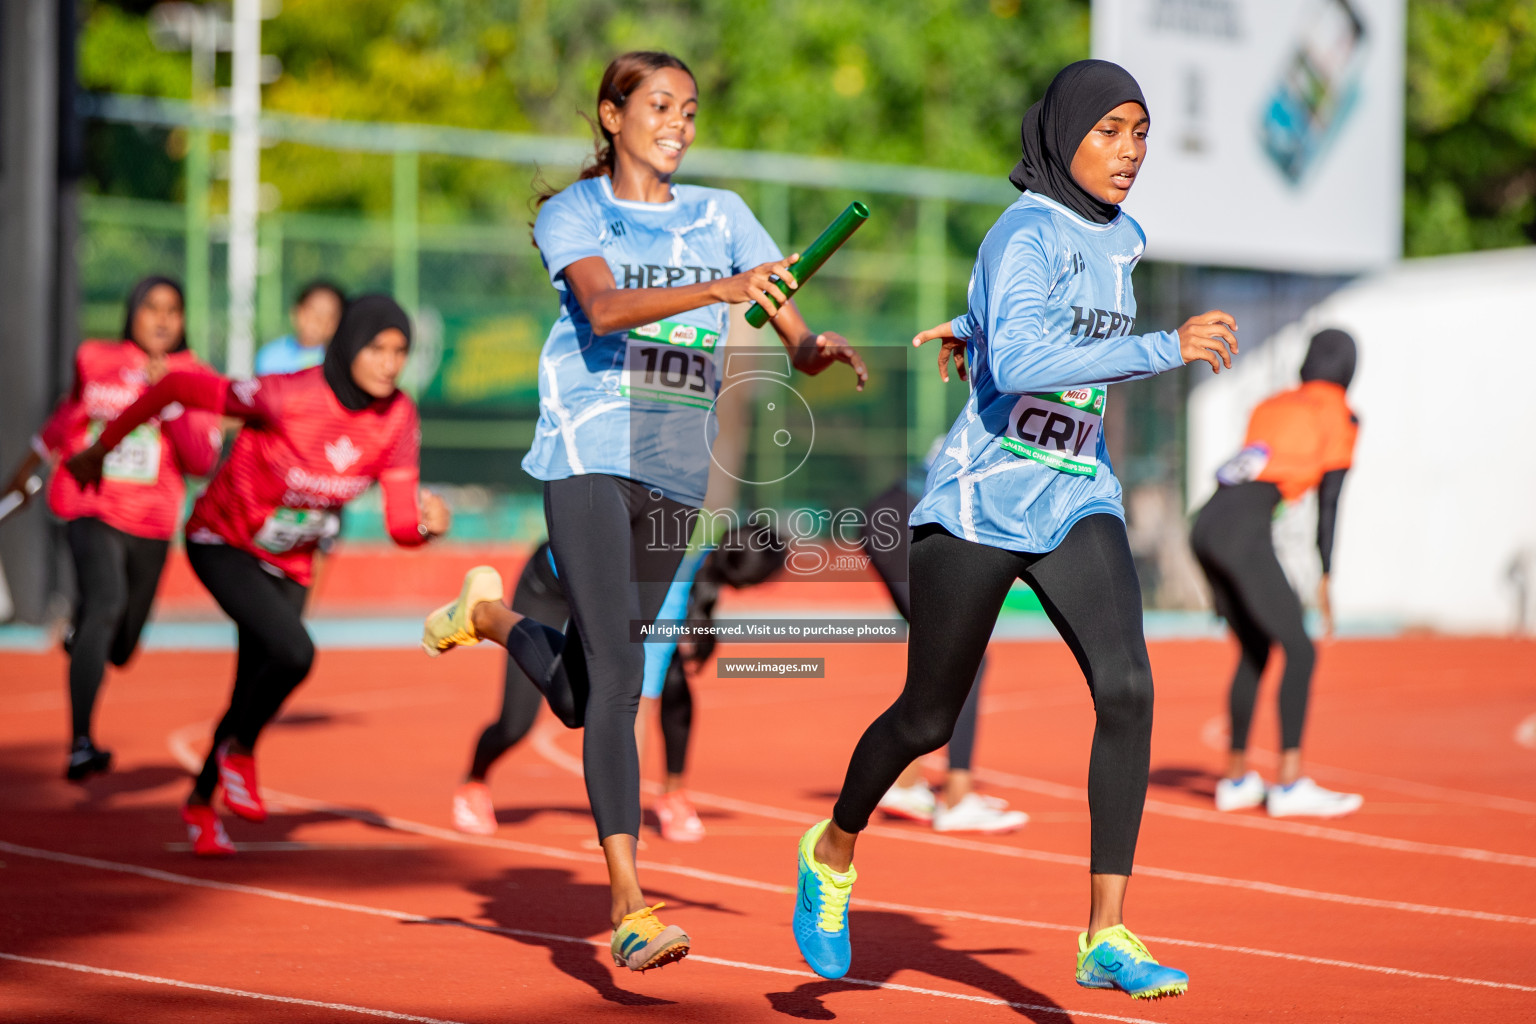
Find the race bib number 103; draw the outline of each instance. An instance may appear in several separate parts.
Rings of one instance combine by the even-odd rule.
[[[690,325],[664,321],[632,329],[627,337],[621,392],[625,397],[681,404],[707,409],[712,406],[717,388],[713,353],[720,337],[719,333]]]
[[[1022,395],[1011,411],[1005,435],[999,439],[1000,445],[1017,456],[1034,460],[1060,472],[1093,477],[1098,469],[1097,448],[1107,396],[1103,388],[1077,388],[1059,392]]]

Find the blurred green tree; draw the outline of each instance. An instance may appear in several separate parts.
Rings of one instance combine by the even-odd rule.
[[[997,173],[1011,165],[1019,110],[1040,93],[1056,68],[1087,53],[1089,0],[504,0],[288,0],[264,29],[264,49],[282,60],[284,74],[264,91],[270,109],[330,117],[415,122],[567,135],[580,134],[605,61],[622,48],[661,48],[682,54],[698,74],[701,92],[699,144],[810,153]],[[1536,241],[1536,0],[1408,0],[1405,250],[1417,256]],[[147,0],[90,0],[81,46],[81,76],[89,89],[186,98],[190,86],[185,55],[155,51],[143,26]],[[266,152],[263,171],[287,210],[348,209],[383,213],[390,204],[390,165],[376,157],[280,145]],[[521,220],[527,172],[495,165],[429,159],[423,163],[424,217]],[[121,130],[96,139],[95,186],[105,192],[175,191],[177,137],[145,137]]]
[[[1405,206],[1405,252],[1422,255],[1518,245],[1536,241],[1536,0],[1409,0]]]
[[[603,67],[621,49],[664,48],[684,55],[700,79],[700,145],[789,151],[1001,173],[1011,167],[1019,112],[1041,92],[1057,68],[1088,51],[1088,0],[684,0],[285,0],[279,15],[264,25],[263,50],[281,59],[283,75],[263,90],[266,108],[310,115],[581,135]],[[144,29],[142,0],[93,0],[82,39],[81,74],[85,88],[185,98],[190,88],[185,55],[155,52]],[[284,209],[353,209],[384,213],[390,204],[390,167],[376,157],[319,152],[285,144],[264,153],[263,178],[278,189]],[[430,159],[423,164],[424,216],[521,218],[526,211],[506,200],[512,169]]]

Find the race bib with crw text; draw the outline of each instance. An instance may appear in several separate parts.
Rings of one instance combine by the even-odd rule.
[[[1075,475],[1094,476],[1098,470],[1097,448],[1106,400],[1105,389],[1084,387],[1053,393],[1026,394],[1019,397],[1011,412],[1006,432],[999,440],[1000,446],[1020,457],[1030,459],[1057,471]]]

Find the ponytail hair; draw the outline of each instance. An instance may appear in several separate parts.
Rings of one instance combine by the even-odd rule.
[[[617,109],[623,110],[631,94],[651,74],[664,68],[674,68],[694,77],[690,68],[679,58],[669,53],[658,51],[630,51],[617,57],[606,67],[600,83],[597,100],[598,118],[582,112],[594,132],[594,153],[581,170],[578,181],[605,175],[611,176],[615,166],[613,135],[601,124],[600,111],[603,101],[611,102]],[[535,210],[558,192],[539,176],[534,179],[535,199]]]

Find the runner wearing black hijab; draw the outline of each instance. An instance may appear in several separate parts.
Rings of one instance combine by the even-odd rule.
[[[340,508],[377,482],[383,492],[386,526],[395,543],[414,547],[448,530],[449,512],[438,497],[419,490],[419,421],[413,401],[395,386],[409,349],[411,324],[404,311],[386,295],[363,296],[348,307],[320,368],[231,382],[211,371],[169,374],[104,429],[99,440],[67,464],[85,487],[99,479],[104,456],[155,409],[171,401],[243,419],[244,428],[186,523],[187,553],[194,572],[238,628],[238,658],[231,703],[214,732],[212,747],[183,812],[196,855],[223,855],[235,852],[211,805],[221,787],[225,806],[242,818],[262,822],[267,816],[256,779],[254,750],[258,737],[313,666],[314,645],[300,617],[319,541],[336,533]]]
[[[1079,936],[1076,978],[1083,987],[1119,989],[1139,999],[1181,994],[1189,982],[1184,972],[1161,966],[1122,921],[1148,778],[1153,688],[1143,633],[1140,589],[1126,537],[1120,491],[1101,433],[1107,384],[1152,376],[1200,359],[1219,372],[1237,346],[1231,317],[1215,310],[1190,319],[1176,332],[1134,334],[1136,307],[1129,274],[1145,249],[1140,226],[1118,210],[1143,162],[1149,118],[1140,88],[1124,69],[1104,61],[1082,61],[1065,68],[1022,120],[1022,158],[1010,178],[1025,194],[1004,212],[984,240],[970,280],[968,313],[913,340],[947,337],[940,362],[963,344],[973,386],[964,410],[944,439],[913,514],[909,570],[911,605],[907,676],[901,696],[866,731],[855,749],[832,816],[801,837],[794,933],[805,960],[823,977],[842,977],[851,960],[847,913],[855,843],[880,798],[910,762],[950,740],[1004,599],[1016,578],[1026,581],[1075,655],[1089,686],[1097,719],[1088,774],[1091,843],[1089,928]]]
[[[1279,504],[1297,500],[1314,488],[1318,491],[1317,546],[1323,571],[1316,598],[1326,636],[1333,632],[1329,587],[1338,503],[1356,441],[1358,421],[1345,399],[1354,374],[1357,348],[1351,335],[1331,328],[1314,334],[1300,370],[1301,386],[1267,398],[1251,415],[1243,449],[1217,472],[1218,490],[1196,518],[1190,542],[1212,589],[1217,613],[1228,621],[1242,649],[1229,692],[1230,744],[1226,776],[1217,783],[1216,807],[1225,812],[1264,805],[1271,816],[1339,817],[1356,811],[1363,803],[1362,795],[1329,791],[1301,773],[1301,748],[1316,654],[1305,628],[1302,605],[1283,572],[1272,542],[1271,523]],[[1269,787],[1246,763],[1248,736],[1259,680],[1276,644],[1285,652],[1285,666],[1278,692],[1282,744],[1277,784]]]

